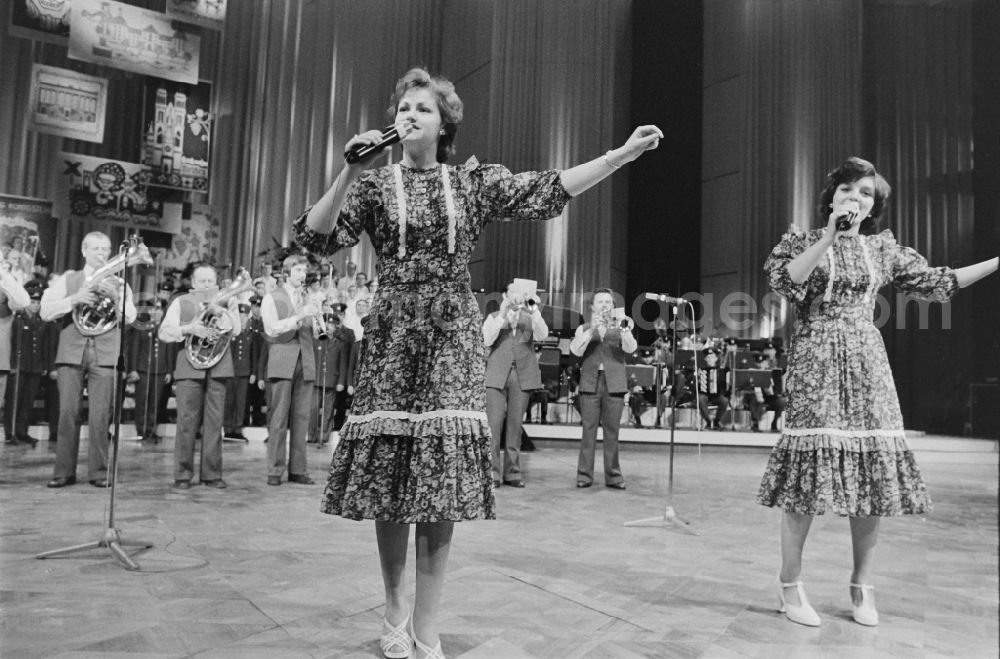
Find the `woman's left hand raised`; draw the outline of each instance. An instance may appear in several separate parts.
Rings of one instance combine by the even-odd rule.
[[[656,125],[644,125],[636,128],[621,148],[621,150],[627,162],[635,161],[643,152],[657,148],[660,140],[664,137],[662,132]]]

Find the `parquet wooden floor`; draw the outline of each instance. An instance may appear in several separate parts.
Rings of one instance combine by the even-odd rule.
[[[998,453],[923,451],[917,455],[937,508],[929,518],[888,519],[884,524],[875,583],[881,626],[866,629],[851,621],[848,591],[851,555],[847,521],[841,518],[817,517],[805,554],[804,581],[824,624],[817,630],[794,625],[775,611],[779,513],[752,503],[768,453],[762,448],[678,448],[673,505],[700,535],[687,536],[662,528],[625,528],[623,522],[661,514],[666,503],[667,452],[663,446],[625,446],[621,459],[629,490],[575,489],[576,450],[565,444],[522,456],[527,488],[498,491],[498,520],[457,525],[440,621],[444,649],[449,657],[481,658],[788,657],[996,657],[998,652]],[[142,571],[128,572],[104,549],[62,558],[36,561],[36,553],[100,539],[109,496],[85,482],[85,446],[81,447],[80,485],[54,490],[45,488],[55,458],[43,441],[35,449],[6,445],[0,451],[0,655],[5,658],[160,657],[292,658],[377,657],[383,597],[372,523],[331,518],[317,512],[322,485],[265,485],[264,444],[224,444],[226,489],[172,489],[172,440],[155,446],[124,443],[115,517],[125,539],[151,540],[154,548],[133,554]],[[319,482],[325,473],[331,450],[309,447],[310,472]]]

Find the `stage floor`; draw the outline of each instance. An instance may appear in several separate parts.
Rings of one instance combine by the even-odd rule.
[[[448,657],[517,659],[523,657],[997,657],[998,648],[998,443],[913,445],[937,509],[928,518],[897,518],[884,521],[875,581],[881,626],[867,629],[849,620],[850,541],[845,518],[817,517],[806,549],[803,579],[824,624],[816,630],[795,625],[776,612],[779,513],[752,503],[768,455],[767,448],[677,444],[673,505],[697,536],[661,528],[625,527],[624,522],[661,515],[667,503],[668,452],[662,442],[625,442],[620,455],[629,490],[575,488],[576,450],[572,438],[543,438],[537,452],[523,454],[526,489],[500,488],[497,521],[458,524],[440,613],[443,645]],[[54,490],[45,488],[55,458],[44,441],[34,448],[6,445],[0,450],[0,583],[2,594],[1,656],[5,657],[377,657],[383,598],[372,524],[329,517],[318,513],[322,485],[265,485],[265,446],[259,441],[224,444],[226,489],[172,489],[172,439],[156,446],[123,443],[115,522],[126,540],[149,540],[155,547],[133,554],[142,570],[129,573],[105,549],[38,561],[36,553],[100,539],[106,524],[108,494],[85,483],[86,441],[81,448],[80,485]],[[310,474],[321,482],[332,450],[309,447]]]

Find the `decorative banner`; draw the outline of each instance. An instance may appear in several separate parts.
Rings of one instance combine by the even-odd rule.
[[[165,11],[167,16],[174,19],[194,24],[207,28],[221,31],[224,25],[227,0],[166,0],[166,7]]]
[[[212,119],[210,112],[211,84],[188,85],[166,81],[151,81],[146,87],[143,118],[145,129],[141,160],[148,168],[148,180],[143,181],[150,185],[207,193],[209,178],[209,160]]]
[[[67,44],[70,28],[70,11],[72,4],[72,0],[11,0],[10,34],[14,36],[43,41],[65,46]]]
[[[170,233],[179,233],[182,209],[179,200],[180,194],[159,188],[149,187],[142,183],[145,169],[142,165],[64,152],[59,152],[60,164],[53,169],[58,179],[55,185],[56,197],[54,212],[57,216],[85,220],[90,219],[124,225],[140,229],[144,228]]]
[[[182,30],[180,25],[169,20],[164,14],[108,0],[75,0],[71,14],[69,57],[147,75],[194,84],[198,82],[200,39],[198,35]]]
[[[32,70],[29,122],[29,127],[40,132],[99,143],[103,141],[108,83],[106,79],[90,76],[73,71],[35,63]]]
[[[204,260],[217,263],[219,252],[220,221],[218,217],[213,216],[209,206],[185,204],[185,216],[181,223],[181,229],[173,238],[173,248],[158,261],[168,270],[173,269],[182,270],[193,261]]]
[[[52,217],[52,201],[0,194],[0,249],[3,255],[3,260],[10,263],[12,273],[19,281],[24,282],[32,278],[36,260],[51,267],[55,247],[56,233],[56,222]]]

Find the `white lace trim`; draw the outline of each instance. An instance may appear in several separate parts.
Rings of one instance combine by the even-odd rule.
[[[828,261],[829,270],[828,281],[823,297],[824,303],[829,302],[832,298],[833,288],[836,275],[835,256],[835,252],[836,240],[827,249],[825,253]]]
[[[793,437],[820,435],[830,435],[838,437],[860,438],[873,437],[891,437],[905,439],[905,430],[880,429],[858,430],[846,430],[834,428],[797,428],[793,429],[785,428],[783,434]]]
[[[406,254],[406,246],[407,220],[408,214],[401,165],[397,163],[393,167],[398,214],[399,238],[398,257],[403,258]],[[457,214],[453,192],[448,171],[444,163],[440,163],[442,185],[448,223],[448,253],[454,254],[457,219]]]
[[[362,415],[349,415],[345,421],[345,425],[349,423],[363,423],[379,419],[391,419],[418,422],[438,418],[464,418],[487,421],[487,415],[483,412],[445,409],[416,414],[403,411],[381,410]]]

